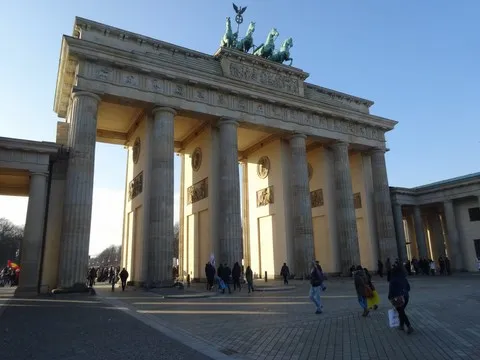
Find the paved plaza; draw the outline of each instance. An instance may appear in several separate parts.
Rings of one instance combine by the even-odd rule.
[[[229,358],[244,359],[469,359],[480,359],[480,276],[475,273],[450,277],[422,277],[410,279],[412,290],[407,312],[416,331],[411,336],[389,328],[387,316],[388,305],[384,300],[378,310],[363,318],[355,296],[352,281],[348,279],[332,279],[327,282],[327,291],[323,294],[324,314],[314,315],[314,307],[307,298],[308,283],[294,282],[295,289],[286,291],[260,291],[250,294],[243,290],[239,293],[208,296],[200,283],[185,291],[172,290],[153,293],[131,288],[123,293],[117,290],[113,293],[105,286],[97,286],[98,297],[82,297],[81,303],[73,302],[80,297],[58,297],[54,299],[16,299],[9,302],[0,320],[4,341],[0,354],[1,359],[26,359],[37,353],[36,359],[130,359],[145,359],[152,354],[161,359],[225,359]],[[375,282],[382,299],[386,299],[388,286],[386,280],[377,278]],[[277,287],[282,284],[270,282],[266,285]],[[266,286],[259,281],[258,286]]]

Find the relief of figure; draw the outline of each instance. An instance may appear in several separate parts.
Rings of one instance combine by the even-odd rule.
[[[259,178],[263,179],[267,177],[269,173],[270,167],[270,161],[268,157],[266,156],[264,156],[260,158],[257,164],[257,174]]]
[[[198,171],[201,165],[202,158],[202,154],[200,148],[196,148],[193,153],[192,155],[191,164],[192,168],[194,171]]]

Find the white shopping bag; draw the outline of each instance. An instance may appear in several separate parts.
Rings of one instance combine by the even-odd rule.
[[[399,314],[398,313],[396,310],[397,309],[391,309],[388,311],[389,325],[392,328],[400,326]]]

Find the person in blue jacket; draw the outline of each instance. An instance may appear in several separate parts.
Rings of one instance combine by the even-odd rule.
[[[390,282],[389,285],[389,292],[388,297],[392,304],[396,309],[399,315],[400,325],[399,330],[405,331],[405,324],[407,327],[407,333],[409,334],[413,332],[410,322],[406,314],[405,309],[408,304],[409,300],[410,285],[406,277],[405,273],[399,264],[396,264],[392,269]]]

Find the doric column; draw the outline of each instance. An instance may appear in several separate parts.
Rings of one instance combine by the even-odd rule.
[[[336,212],[337,222],[337,235],[339,239],[340,247],[341,268],[343,275],[349,275],[351,265],[360,265],[360,257],[357,228],[356,217],[353,200],[353,195],[348,148],[348,144],[343,142],[338,142],[332,146],[334,161],[335,185]]]
[[[21,246],[21,270],[18,291],[25,292],[37,292],[39,284],[40,265],[42,250],[42,245],[46,205],[47,173],[30,173],[30,187],[26,221],[24,231],[24,235]]]
[[[310,271],[311,263],[314,259],[314,247],[313,232],[312,215],[307,161],[306,154],[306,136],[302,134],[295,134],[290,138],[291,160],[291,177],[292,201],[293,228],[294,256],[295,262],[293,271],[297,277],[307,276]]]
[[[415,232],[419,256],[423,258],[423,257],[427,258],[428,256],[426,242],[423,222],[420,209],[417,205],[414,208],[414,216]]]
[[[174,205],[174,120],[176,113],[173,109],[164,107],[155,107],[153,111],[153,119],[149,150],[150,162],[149,216],[148,242],[147,244],[149,257],[148,261],[147,282],[152,286],[167,284],[172,281],[173,251],[172,243],[174,236],[174,217],[173,213]]]
[[[59,276],[59,287],[85,286],[85,280],[88,267],[88,257],[91,222],[96,138],[98,105],[101,99],[96,94],[85,92],[77,92],[73,94],[73,102],[70,117],[70,123],[68,139],[68,144],[70,149],[65,191]]]
[[[448,255],[451,261],[452,267],[454,269],[460,270],[464,268],[464,264],[463,255],[457,228],[453,204],[452,200],[447,200],[443,202],[444,208],[446,224],[447,232],[447,239]]]
[[[377,234],[379,246],[380,258],[384,261],[388,258],[393,259],[397,257],[397,243],[395,239],[395,230],[390,195],[385,158],[385,149],[374,149],[371,153],[372,174],[373,184],[374,204],[376,216],[376,222]]]
[[[403,222],[402,207],[398,202],[394,202],[392,206],[393,206],[393,214],[395,226],[396,233],[396,237],[397,249],[399,258],[403,261],[407,260],[406,242]],[[393,260],[394,256],[391,256],[391,260]],[[387,260],[384,257],[383,260]]]
[[[219,172],[220,180],[218,184],[219,190],[219,204],[220,208],[219,217],[219,232],[220,252],[218,260],[219,263],[227,263],[231,268],[237,260],[240,264],[242,257],[242,236],[241,217],[240,194],[237,133],[238,122],[230,119],[220,119],[218,123],[219,131]]]

